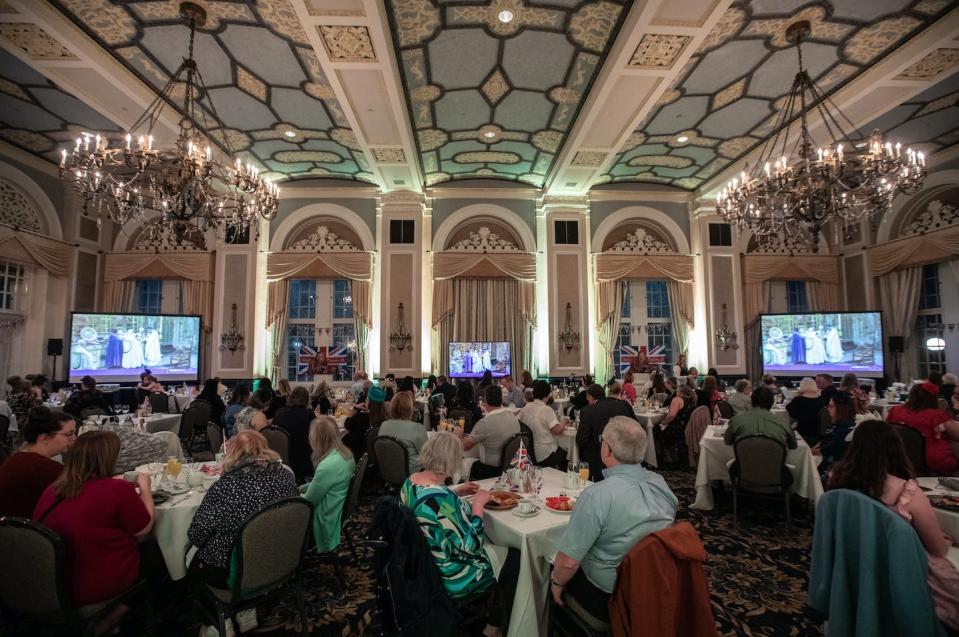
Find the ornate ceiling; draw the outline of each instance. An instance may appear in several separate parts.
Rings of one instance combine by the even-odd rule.
[[[799,18],[812,22],[812,36],[803,53],[810,72],[865,132],[875,126],[935,153],[959,143],[959,0],[507,0],[196,0],[208,12],[208,22],[197,33],[196,57],[213,103],[227,129],[205,131],[213,140],[233,148],[273,178],[286,181],[319,177],[373,183],[382,190],[415,190],[461,179],[498,178],[531,185],[553,195],[583,195],[598,183],[627,182],[638,188],[673,188],[705,194],[745,160],[766,135],[796,72],[796,52],[784,42],[784,27]],[[0,139],[55,162],[58,148],[83,130],[121,134],[168,79],[186,53],[187,31],[178,18],[178,0],[0,0]],[[174,131],[175,115],[160,123]]]

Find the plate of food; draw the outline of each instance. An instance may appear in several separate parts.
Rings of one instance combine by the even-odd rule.
[[[930,495],[928,497],[933,507],[955,512],[959,512],[959,496],[947,495]]]
[[[576,499],[565,496],[556,496],[554,497],[547,497],[545,500],[545,506],[547,509],[556,513],[565,514],[571,514],[575,507]]]
[[[521,497],[517,494],[507,491],[495,491],[490,493],[490,500],[485,504],[485,508],[491,510],[507,510],[515,508]]]

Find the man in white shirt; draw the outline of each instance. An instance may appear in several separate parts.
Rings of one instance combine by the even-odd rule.
[[[501,465],[501,456],[504,447],[512,436],[520,432],[519,421],[513,413],[502,405],[503,397],[501,388],[497,385],[488,385],[484,391],[484,406],[485,416],[476,423],[470,435],[463,438],[464,450],[468,451],[478,445],[480,449],[480,460],[473,464],[470,474],[470,480],[479,480],[498,476],[503,469]]]
[[[537,380],[532,385],[533,399],[523,407],[519,413],[519,420],[528,426],[532,432],[534,443],[534,452],[537,465],[565,470],[567,463],[566,451],[560,448],[554,436],[563,434],[565,426],[558,420],[556,411],[545,403],[546,398],[550,395],[551,389],[547,381]]]
[[[508,406],[512,406],[518,408],[523,408],[525,405],[525,400],[523,390],[515,384],[514,380],[511,375],[507,375],[502,378],[501,382],[503,389],[504,401]]]

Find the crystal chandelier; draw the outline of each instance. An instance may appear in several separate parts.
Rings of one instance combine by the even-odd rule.
[[[224,126],[209,95],[193,54],[196,27],[206,24],[206,11],[190,1],[180,4],[180,15],[189,28],[189,53],[158,95],[131,127],[129,133],[112,147],[108,136],[86,132],[76,139],[73,149],[62,150],[59,172],[62,179],[73,187],[84,199],[84,216],[95,216],[98,226],[104,217],[122,225],[132,220],[142,223],[150,233],[177,239],[190,232],[212,230],[221,239],[229,233],[247,232],[260,216],[269,221],[277,215],[279,188],[260,176],[256,167],[235,158]],[[178,138],[174,147],[163,150],[154,146],[153,129],[166,103],[176,103],[175,93],[183,92]],[[225,148],[226,162],[219,161],[220,155],[199,132],[201,118],[207,130],[219,130]],[[207,112],[213,119],[214,128],[208,126]]]
[[[834,103],[819,90],[803,66],[801,42],[810,32],[809,21],[799,21],[786,30],[787,39],[796,46],[799,68],[773,132],[764,145],[751,171],[748,165],[738,178],[734,178],[717,196],[717,211],[726,221],[752,233],[760,240],[775,237],[811,239],[811,245],[816,251],[822,231],[830,223],[837,239],[861,218],[883,213],[889,209],[897,192],[912,194],[919,190],[926,175],[924,154],[884,140],[880,132],[875,129],[867,140]],[[830,140],[825,146],[816,146],[809,131],[808,113],[817,111]],[[799,139],[790,141],[789,127],[798,116],[800,120]]]

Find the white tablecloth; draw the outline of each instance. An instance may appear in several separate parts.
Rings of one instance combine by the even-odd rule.
[[[638,411],[634,412],[637,419],[645,427],[647,435],[647,447],[645,457],[647,465],[654,468],[658,467],[657,460],[654,431],[654,427],[662,422],[666,415],[666,411]]]
[[[155,521],[150,537],[157,542],[171,578],[177,580],[184,578],[187,572],[186,556],[190,545],[187,532],[196,511],[202,501],[206,490],[193,488],[187,493],[172,496],[170,500],[155,507]],[[149,472],[149,467],[145,465],[137,468],[137,471]],[[197,469],[204,464],[213,465],[217,463],[196,463]],[[184,480],[181,474],[180,481]],[[185,469],[184,474],[188,473]]]
[[[889,411],[894,407],[905,403],[898,401],[889,402],[883,399],[879,399],[869,403],[868,410],[881,414],[883,419],[887,419]]]
[[[174,394],[169,396],[169,409],[170,413],[182,413],[192,402],[194,398],[192,395],[180,395]]]
[[[959,541],[959,512],[950,511],[934,507],[932,508],[943,531],[953,539],[954,543]],[[957,496],[959,493],[954,491],[950,491],[939,485],[937,477],[919,477],[916,481],[923,487],[933,489],[926,494],[929,495],[948,495]],[[946,557],[959,569],[959,547],[953,545],[950,549]]]
[[[782,422],[787,428],[792,429],[792,421],[791,417],[784,407],[780,407],[774,406],[770,411],[771,414],[781,420]]]
[[[521,553],[520,568],[510,621],[509,637],[529,637],[533,635],[546,636],[546,608],[550,568],[550,564],[557,549],[558,543],[569,521],[569,514],[554,513],[544,508],[537,515],[527,518],[518,518],[509,511],[485,511],[484,516],[484,528],[487,536],[494,544],[519,549]],[[541,496],[545,497],[558,495],[563,488],[565,473],[548,467],[544,472],[544,485]],[[480,486],[489,489],[496,480],[492,479],[479,482]]]
[[[565,416],[570,404],[570,398],[556,398],[555,396],[552,405],[555,411],[556,410],[560,417]]]
[[[174,414],[153,414],[145,418],[145,429],[150,433],[156,433],[162,431],[168,431],[173,433],[179,435],[181,415],[173,413]]]
[[[707,429],[700,443],[701,451],[697,470],[696,483],[697,497],[691,508],[703,510],[712,510],[714,506],[711,482],[715,480],[729,481],[727,462],[734,458],[733,446],[725,444],[722,436],[717,436],[717,429],[711,425]],[[794,492],[816,504],[824,492],[817,468],[817,464],[810,451],[809,447],[801,437],[797,436],[798,447],[787,452],[786,463],[796,468],[791,469],[794,479],[792,487]]]

